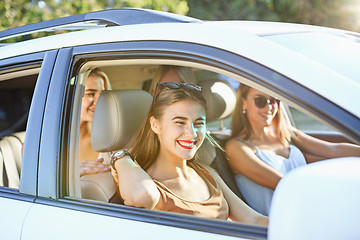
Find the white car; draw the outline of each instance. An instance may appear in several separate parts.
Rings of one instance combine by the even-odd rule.
[[[1,45],[0,50],[0,210],[0,239],[7,239],[233,239],[360,239],[359,217],[360,181],[360,159],[356,157],[329,160],[299,168],[283,178],[275,192],[270,213],[269,228],[227,221],[194,217],[186,215],[137,208],[107,202],[115,190],[110,174],[79,177],[78,148],[80,108],[86,77],[90,69],[101,68],[109,77],[113,91],[128,89],[143,93],[154,76],[154,72],[159,65],[172,65],[190,67],[195,73],[197,80],[220,96],[223,105],[214,103],[208,107],[216,112],[208,129],[223,145],[229,137],[229,117],[234,107],[234,88],[240,81],[281,99],[283,105],[314,118],[332,129],[326,132],[314,129],[309,133],[327,140],[360,143],[360,69],[359,65],[360,47],[360,34],[335,29],[296,24],[240,21],[208,22],[168,13],[141,9],[114,9],[73,16],[25,26],[0,32],[0,41],[36,32],[65,31],[61,34]],[[215,154],[211,165],[218,168],[225,181],[234,189],[226,161]],[[137,114],[138,101],[126,100],[124,104],[128,114]],[[292,124],[297,124],[296,116],[290,109],[286,114]],[[123,132],[132,124],[120,126]],[[135,115],[134,119],[141,121],[141,115]]]

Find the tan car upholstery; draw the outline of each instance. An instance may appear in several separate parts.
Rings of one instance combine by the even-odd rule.
[[[208,129],[211,135],[223,146],[229,138],[231,133],[230,129],[225,128],[222,123],[222,120],[230,116],[235,108],[236,102],[236,93],[232,86],[226,81],[219,79],[207,79],[199,82],[198,85],[202,87],[202,91],[207,103],[207,122],[220,121],[219,128],[215,129]],[[203,145],[199,150],[198,157],[199,155],[199,161],[210,166],[217,171],[220,176],[233,192],[244,201],[244,199],[237,186],[234,175],[229,165],[225,152],[218,148],[213,146],[209,141],[205,141]]]
[[[20,175],[21,169],[22,151],[22,147],[24,142],[25,136],[25,131],[21,132],[15,133],[14,134],[6,136],[0,140],[0,186],[4,186],[18,189],[20,186]]]
[[[145,118],[152,101],[152,96],[144,90],[109,90],[101,93],[97,103],[93,119],[91,134],[91,143],[94,150],[106,154],[113,151],[124,148],[140,127]],[[82,176],[80,179],[82,198],[90,199],[107,202],[113,196],[116,191],[114,183],[110,172]]]
[[[206,79],[199,81],[198,85],[202,87],[202,93],[206,100],[208,110],[207,113],[207,122],[218,121],[226,118],[230,116],[235,108],[236,100],[236,95],[235,91],[231,85],[227,82],[220,79],[215,78],[213,79]]]

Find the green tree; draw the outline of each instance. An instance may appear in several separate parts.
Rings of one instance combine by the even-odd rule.
[[[184,15],[188,12],[189,9],[186,0],[76,0],[78,1],[70,0],[50,0],[44,1],[34,0],[30,1],[26,0],[2,0],[0,3],[0,15],[4,17],[0,17],[0,31],[3,30],[37,22],[44,21],[56,18],[79,14],[94,11],[112,8],[130,7],[143,8],[166,11]]]
[[[184,15],[188,12],[189,9],[186,0],[76,0],[78,1],[70,0],[49,0],[45,1],[34,0],[30,1],[26,0],[2,0],[0,3],[0,15],[3,16],[0,20],[0,31],[7,29],[29,24],[48,20],[57,18],[79,14],[106,9],[126,7],[143,8],[166,11]],[[12,42],[50,34],[51,33],[35,33],[29,36],[23,36],[18,38],[10,39],[4,42]]]
[[[2,16],[0,19],[0,31],[5,29],[27,24],[41,19],[41,12],[36,10],[34,7],[34,3],[29,1],[21,0],[15,0],[17,1],[9,0],[4,0],[0,2],[0,15]]]
[[[359,22],[360,14],[360,4],[359,0],[272,0],[188,0],[189,10],[188,15],[205,20],[222,20],[226,19],[274,21],[301,23],[309,24],[332,27],[356,31],[360,30]]]
[[[299,0],[295,1],[287,0],[273,0],[272,9],[277,15],[281,21],[286,21],[316,25],[339,28],[348,30],[359,31],[359,24],[358,20],[360,16],[360,9],[353,8],[357,5],[360,6],[358,0],[334,0],[330,1],[326,0]]]
[[[0,3],[0,31],[10,28],[51,19],[105,9],[126,7],[145,8],[166,11],[186,15],[205,20],[252,20],[275,21],[302,23],[334,27],[356,31],[360,31],[360,0],[254,0],[43,0],[2,0]]]
[[[276,15],[274,12],[270,11],[266,0],[216,0],[188,0],[189,8],[190,9],[188,15],[194,17],[200,18],[204,20],[252,20],[269,19],[274,21],[278,20]]]

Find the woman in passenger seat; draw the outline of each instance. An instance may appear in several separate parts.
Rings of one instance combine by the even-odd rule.
[[[167,82],[162,82],[157,85],[157,90],[145,121],[137,134],[129,144],[126,150],[121,150],[114,152],[111,159],[112,173],[115,181],[118,185],[118,191],[125,204],[130,206],[181,213],[204,217],[223,219],[230,219],[249,223],[267,225],[268,219],[247,206],[244,202],[234,194],[214,171],[209,168],[195,163],[196,153],[207,136],[206,131],[206,103],[201,93],[201,88],[190,84]]]
[[[227,142],[226,147],[226,153],[233,171],[236,175],[236,182],[247,203],[254,209],[264,215],[268,215],[272,198],[273,192],[281,178],[286,174],[297,167],[302,166],[308,163],[303,154],[303,153],[318,156],[312,161],[328,158],[332,158],[348,156],[360,156],[360,147],[356,145],[345,143],[331,143],[314,138],[292,127],[288,126],[282,114],[280,101],[258,90],[245,85],[241,84],[237,92],[237,101],[232,120],[232,139]]]
[[[110,166],[104,162],[103,158],[99,157],[99,153],[93,150],[91,144],[91,128],[94,112],[100,93],[104,90],[111,90],[110,83],[106,74],[98,69],[92,70],[87,78],[86,82],[84,95],[82,99],[81,110],[80,122],[79,145],[80,176],[102,172],[106,172],[110,170]]]

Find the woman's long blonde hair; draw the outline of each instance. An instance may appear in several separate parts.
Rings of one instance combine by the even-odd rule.
[[[252,129],[250,123],[247,117],[246,112],[244,114],[243,104],[243,100],[247,98],[250,87],[244,84],[240,84],[240,85],[237,91],[236,103],[232,118],[232,133],[231,138],[239,137],[247,140],[251,137]],[[290,134],[289,127],[284,117],[281,109],[281,105],[279,104],[277,113],[274,118],[273,121],[276,132],[279,137],[281,143],[286,146],[290,140]]]
[[[161,119],[163,115],[166,108],[171,105],[177,102],[185,100],[199,104],[204,107],[204,110],[206,110],[206,101],[201,92],[185,86],[182,86],[176,89],[170,88],[163,88],[158,90],[153,100],[153,102],[147,115],[147,116],[138,132],[132,139],[127,147],[128,151],[132,154],[134,160],[136,160],[143,169],[146,170],[154,163],[159,153],[160,147],[160,143],[157,135],[152,131],[150,123],[150,119],[152,116],[157,119]]]

